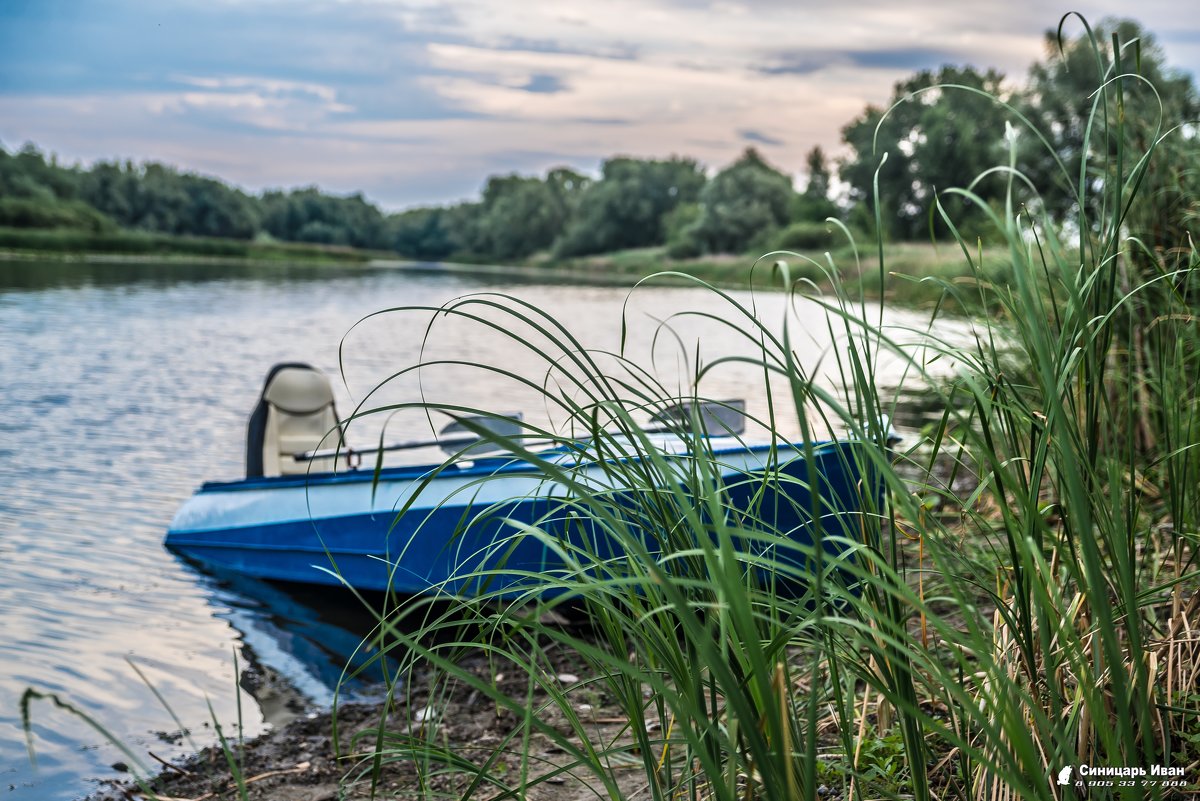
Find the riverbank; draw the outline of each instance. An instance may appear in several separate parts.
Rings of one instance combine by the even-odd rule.
[[[1007,249],[985,248],[969,261],[955,244],[906,242],[886,246],[882,271],[878,249],[857,250],[849,246],[828,252],[779,252],[759,256],[726,254],[683,260],[669,259],[663,247],[638,249],[577,259],[532,261],[514,266],[448,262],[428,263],[376,259],[371,265],[432,272],[510,278],[535,282],[570,282],[585,285],[630,285],[653,276],[656,284],[692,284],[696,279],[723,289],[780,291],[786,285],[777,263],[786,262],[789,285],[803,294],[831,293],[835,288],[844,293],[907,308],[934,308],[962,315],[995,312],[1000,305],[990,288],[1012,282],[1011,258]]]
[[[834,272],[842,290],[911,307],[930,307],[944,302],[949,310],[977,312],[987,305],[972,288],[980,281],[1003,284],[1011,278],[1011,262],[1007,249],[989,248],[974,256],[974,267],[953,243],[904,242],[887,245],[883,272],[879,268],[879,254],[871,243],[861,243],[861,251],[848,244],[832,250],[759,255],[717,254],[691,259],[671,259],[665,247],[640,248],[579,258],[554,259],[545,254],[511,264],[414,261],[384,253],[343,247],[182,237],[136,233],[92,234],[84,232],[32,231],[0,228],[0,261],[56,261],[193,264],[231,267],[279,263],[337,264],[515,279],[534,282],[566,282],[584,285],[628,285],[656,274],[658,283],[687,282],[692,277],[726,289],[782,289],[783,277],[772,265],[786,259],[792,284],[822,292],[832,290]],[[663,273],[679,273],[673,279]]]
[[[418,675],[409,694],[399,690],[393,698],[373,703],[341,704],[336,711],[311,714],[227,750],[213,745],[182,761],[164,764],[162,772],[144,783],[109,780],[88,801],[178,800],[199,801],[327,801],[377,798],[424,799],[431,793],[457,797],[469,781],[463,773],[453,773],[442,767],[396,757],[409,737],[442,744],[460,758],[481,762],[518,730],[520,719],[477,691],[460,683],[448,689],[442,684],[432,699],[423,686],[429,677]],[[556,684],[581,699],[573,708],[605,742],[628,739],[628,722],[617,705],[588,688],[578,656],[553,650],[546,654]],[[550,702],[546,692],[531,691],[519,670],[504,671],[477,652],[458,662],[472,674],[532,710],[557,730],[569,736],[570,727],[561,709]],[[596,797],[593,787],[566,771],[543,781],[522,796],[530,801],[582,801]],[[547,738],[536,734],[528,749],[535,775],[568,766],[570,759]],[[517,754],[492,766],[496,776],[514,782],[521,768]],[[625,790],[633,790],[641,772],[616,770],[615,775]],[[378,774],[372,777],[372,753],[381,754]]]
[[[362,263],[386,254],[345,247],[298,243],[181,236],[130,231],[95,232],[58,229],[21,229],[0,226],[0,259],[39,260],[77,259],[84,261],[147,259],[191,262],[197,260],[237,263],[245,261],[310,261],[336,263]]]
[[[956,295],[949,307],[968,312],[983,310],[984,305],[975,288],[981,282],[1007,284],[1012,276],[1011,255],[1006,248],[985,247],[968,260],[956,243],[902,242],[885,244],[881,272],[879,250],[874,242],[866,241],[827,250],[805,250],[756,255],[721,254],[678,261],[668,258],[665,247],[636,249],[544,264],[548,268],[589,274],[604,273],[634,280],[665,271],[675,271],[726,288],[782,289],[784,277],[773,267],[778,261],[786,261],[792,286],[826,292],[832,290],[836,281],[840,291],[907,306],[931,306],[945,299],[948,291]]]

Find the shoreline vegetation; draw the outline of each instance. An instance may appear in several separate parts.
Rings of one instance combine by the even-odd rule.
[[[437,725],[438,736],[464,755],[481,755],[490,744],[509,738],[515,718],[464,687],[446,695],[426,688],[436,684],[434,674],[414,677],[415,692],[377,702],[361,701],[300,716],[237,747],[236,773],[230,766],[225,748],[215,744],[167,767],[143,783],[106,779],[88,801],[129,801],[130,797],[174,801],[323,801],[383,798],[420,799],[414,788],[422,785],[440,797],[456,797],[470,782],[449,774],[421,780],[421,766],[396,760],[382,766],[375,778],[359,764],[361,752],[368,749],[381,716],[413,732]],[[585,691],[590,678],[577,655],[560,649],[547,654],[547,668],[561,686],[580,688],[592,703],[580,703],[577,711],[608,738],[629,738],[621,708]],[[545,691],[529,695],[518,665],[503,667],[477,652],[463,656],[460,666],[518,701],[545,708],[551,697]],[[555,780],[525,796],[530,801],[585,801],[596,798],[595,789],[568,770]],[[545,764],[569,764],[568,756],[548,742],[539,742],[539,759]],[[562,714],[550,714],[548,722],[566,732],[570,725]],[[632,792],[635,788],[636,774],[630,770],[622,785]]]
[[[851,265],[838,279],[838,285],[861,292],[868,298],[914,307],[931,307],[947,301],[945,284],[976,282],[977,277],[954,243],[904,242],[889,246],[889,274],[881,279],[875,250],[856,254],[850,245],[825,251],[781,251],[756,258],[731,254],[687,259],[673,259],[664,247],[651,247],[585,257],[558,260],[546,255],[508,264],[398,259],[394,254],[349,248],[282,243],[265,244],[160,235],[124,234],[105,238],[99,248],[91,237],[72,237],[70,247],[59,247],[57,236],[5,238],[6,230],[0,228],[0,262],[151,263],[245,266],[278,264],[343,265],[361,267],[475,275],[523,280],[628,285],[656,275],[659,283],[687,284],[689,276],[726,289],[784,290],[772,276],[772,264],[787,261],[793,279],[804,282],[820,293],[834,289],[834,283],[821,264]],[[991,247],[982,253],[989,280],[1003,284],[1011,267],[1007,252]],[[950,301],[947,310],[962,313],[981,310],[960,298]],[[17,241],[47,246],[17,248],[6,245]]]
[[[0,228],[0,260],[77,260],[81,261],[156,260],[167,262],[287,262],[362,263],[395,255],[378,251],[369,251],[340,246],[277,242],[258,242],[212,237],[197,237],[123,230],[102,233],[72,230]]]
[[[1124,22],[1067,42],[1034,72],[1038,98],[988,98],[999,78],[957,71],[899,87],[894,117],[869,109],[847,138],[873,131],[896,143],[914,126],[960,133],[977,127],[1008,146],[984,162],[941,163],[957,184],[984,175],[968,192],[922,193],[909,152],[870,164],[874,188],[859,201],[875,252],[848,271],[803,267],[776,277],[788,291],[808,276],[830,283],[827,324],[843,344],[821,369],[839,371],[843,386],[832,394],[795,355],[787,326],[779,333],[727,295],[729,330],[755,343],[770,416],[750,423],[777,432],[777,414],[794,415],[808,443],[842,430],[863,444],[861,474],[879,478],[880,498],[866,492],[853,528],[817,530],[812,544],[748,523],[713,476],[716,455],[693,428],[688,471],[675,469],[636,423],[680,401],[648,371],[581,351],[562,320],[514,301],[464,297],[439,310],[439,319],[473,319],[483,304],[504,320],[489,332],[523,348],[560,430],[481,435],[561,488],[567,515],[594,526],[619,547],[571,552],[571,569],[532,577],[524,607],[487,596],[488,571],[477,575],[481,597],[439,605],[420,599],[381,614],[371,653],[393,680],[378,707],[340,712],[242,747],[228,742],[157,778],[160,799],[329,799],[342,797],[571,799],[581,797],[779,801],[882,798],[1063,801],[1077,791],[1059,784],[1081,766],[1171,771],[1115,787],[1075,775],[1088,798],[1172,798],[1195,789],[1200,772],[1200,397],[1200,257],[1192,235],[1197,219],[1194,123],[1195,89],[1161,73],[1152,41]],[[960,265],[930,278],[938,294],[980,297],[970,344],[945,340],[902,346],[858,302],[919,254],[893,242],[894,226],[921,228],[927,216],[945,227]],[[937,395],[943,414],[897,451],[887,449],[886,416],[896,408],[874,379],[883,349],[905,360],[908,378]],[[716,197],[778,192],[781,185],[746,156],[738,171],[671,224],[704,240],[772,207],[738,204],[726,215]],[[560,460],[529,452],[528,439],[577,450],[581,431],[606,475],[601,487],[584,485]],[[624,246],[618,256],[574,253],[579,269],[650,270],[659,251]],[[526,216],[530,183],[514,178],[480,203],[480,213]],[[782,470],[754,474],[751,497],[787,497]],[[454,398],[423,398],[404,407],[499,417],[494,409],[463,409]],[[1020,106],[1051,138],[1008,135],[1005,122]],[[588,623],[586,633],[551,620],[567,598]],[[537,523],[511,534],[564,548]],[[1052,109],[1074,108],[1083,125],[1054,127]],[[939,358],[956,363],[954,376],[936,380],[928,365]],[[587,203],[620,208],[621,191],[603,190]],[[799,598],[780,594],[776,581],[803,579]],[[651,246],[695,260],[668,238]],[[594,186],[628,179],[624,163]],[[713,365],[696,365],[694,393]]]

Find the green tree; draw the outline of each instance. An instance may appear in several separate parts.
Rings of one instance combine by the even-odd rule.
[[[73,200],[77,198],[79,177],[77,171],[60,167],[51,156],[49,160],[33,143],[27,143],[16,153],[10,156],[4,148],[0,146],[0,197],[21,198],[48,202]]]
[[[819,145],[813,147],[806,156],[805,162],[808,180],[805,190],[796,197],[792,218],[796,221],[807,222],[820,221],[830,217],[836,217],[839,213],[838,207],[829,197],[831,187],[832,173],[823,149]]]
[[[748,148],[739,159],[714,177],[705,187],[700,197],[701,211],[694,224],[683,231],[682,236],[693,240],[701,252],[741,253],[756,243],[761,243],[773,232],[788,222],[795,193],[790,178],[765,162],[755,149]]]
[[[27,144],[13,155],[0,145],[0,226],[27,228],[61,228],[98,232],[116,228],[111,220],[79,198],[80,171],[75,168],[63,168],[52,155],[49,159],[32,144]]]
[[[194,235],[240,239],[252,239],[260,229],[260,206],[258,201],[240,190],[228,186],[216,180],[189,175],[184,184],[184,190],[188,198],[187,217],[187,233]]]
[[[1021,166],[1038,188],[1046,208],[1060,221],[1083,222],[1085,228],[1095,228],[1101,215],[1113,213],[1101,206],[1106,182],[1119,182],[1118,167],[1126,173],[1165,134],[1144,175],[1140,202],[1133,207],[1127,222],[1130,232],[1163,254],[1185,242],[1190,227],[1193,231],[1200,188],[1200,155],[1195,144],[1195,124],[1200,115],[1200,97],[1189,74],[1170,68],[1155,38],[1131,20],[1107,19],[1098,24],[1091,34],[1060,40],[1057,32],[1046,33],[1046,57],[1032,67],[1028,87],[1022,98],[1022,108],[1051,144],[1050,151],[1032,137],[1024,137]],[[1097,122],[1088,130],[1095,104]],[[1118,165],[1118,146],[1124,159]],[[1114,54],[1113,37],[1119,43]]]
[[[677,206],[695,201],[705,183],[705,176],[698,163],[691,159],[647,160],[618,157],[604,162],[600,180],[585,187],[579,197],[572,219],[556,247],[557,252],[564,256],[582,255],[663,244],[666,240],[665,217]]]
[[[577,209],[580,199],[586,190],[593,182],[590,178],[569,168],[559,167],[549,171],[545,181],[567,218],[571,217]]]
[[[922,71],[895,85],[889,112],[872,105],[842,130],[843,139],[853,152],[840,164],[840,177],[848,184],[851,200],[873,207],[873,180],[878,168],[881,215],[886,233],[903,238],[919,238],[928,231],[928,220],[938,192],[954,187],[966,187],[979,175],[1002,161],[1001,146],[1009,114],[993,98],[1006,98],[1001,74],[992,69],[982,73],[971,67],[946,66],[937,71]],[[978,214],[973,207],[955,198],[942,198],[956,224],[968,224]],[[1004,183],[997,179],[978,185],[974,190],[986,200],[997,199]],[[888,159],[880,166],[884,150]]]
[[[421,260],[438,261],[446,259],[454,253],[457,246],[445,224],[446,209],[433,207],[421,207],[390,216],[387,221],[389,247],[405,257]]]
[[[478,240],[475,246],[479,255],[502,260],[522,258],[549,247],[561,232],[567,217],[565,179],[562,185],[553,185],[534,177],[509,175],[490,178],[485,186],[476,235]]]
[[[808,179],[808,183],[803,194],[805,198],[816,201],[828,199],[831,175],[823,149],[819,145],[813,147],[806,157],[806,163]]]
[[[365,200],[361,194],[340,197],[323,193],[315,186],[288,192],[273,191],[263,194],[262,227],[273,236],[281,240],[356,247],[369,249],[386,248],[388,244],[383,215],[378,208]]]
[[[178,171],[171,167],[156,163],[136,165],[128,162],[100,162],[79,177],[79,194],[83,200],[124,227],[159,233],[244,239],[252,238],[259,229],[260,205],[258,200],[215,179]]]
[[[134,181],[117,162],[98,162],[81,180],[81,196],[83,200],[112,219],[119,225],[126,227],[130,225],[133,218]]]

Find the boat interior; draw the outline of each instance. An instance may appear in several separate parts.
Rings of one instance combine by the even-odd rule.
[[[306,363],[288,362],[272,366],[248,424],[246,445],[246,479],[340,472],[358,468],[363,453],[379,453],[433,447],[469,460],[484,459],[504,454],[504,449],[477,432],[485,430],[501,438],[521,438],[524,432],[519,413],[506,416],[457,418],[438,432],[436,439],[398,443],[360,450],[347,446],[345,432],[336,410],[332,384],[326,374]],[[644,432],[661,439],[664,450],[681,450],[687,443],[673,441],[679,428],[693,428],[714,439],[731,438],[735,444],[745,429],[745,403],[742,399],[713,402],[683,402],[666,407],[652,417]]]
[[[247,435],[246,478],[294,475],[316,472],[331,472],[344,468],[344,457],[336,455],[338,449],[344,447],[342,427],[336,411],[331,383],[324,373],[305,363],[281,363],[269,370],[259,401],[250,418]],[[300,461],[295,455],[318,451],[328,452],[315,458]]]

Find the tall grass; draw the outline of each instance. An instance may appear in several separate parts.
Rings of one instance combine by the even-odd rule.
[[[944,293],[977,292],[996,314],[976,321],[971,345],[939,339],[935,318],[917,347],[840,286],[833,262],[807,264],[828,274],[835,290],[818,298],[838,346],[820,365],[798,363],[793,347],[794,321],[760,321],[751,307],[712,287],[729,311],[708,321],[755,344],[768,413],[752,422],[776,446],[761,470],[722,482],[722,460],[695,418],[676,427],[689,456],[665,453],[644,422],[685,397],[703,395],[706,379],[724,360],[695,368],[690,389],[671,389],[622,355],[588,351],[555,316],[509,296],[475,295],[435,310],[441,319],[471,319],[526,350],[532,379],[476,365],[538,389],[555,425],[525,427],[528,439],[477,432],[533,466],[560,492],[535,524],[513,525],[498,553],[522,538],[537,538],[564,557],[562,571],[525,574],[518,594],[488,588],[498,575],[481,570],[477,597],[443,608],[411,603],[384,622],[404,667],[393,692],[430,691],[432,708],[459,686],[486,698],[514,722],[503,741],[471,748],[449,744],[427,712],[400,725],[384,720],[370,738],[361,776],[369,780],[386,761],[412,761],[426,779],[452,777],[461,798],[523,798],[534,788],[575,775],[602,798],[813,799],[830,789],[846,798],[1059,799],[1077,792],[1055,781],[1066,766],[1182,766],[1193,783],[1200,769],[1196,553],[1200,515],[1200,341],[1196,313],[1199,258],[1194,248],[1169,267],[1129,234],[1125,224],[1150,153],[1117,152],[1070,181],[1105,202],[1081,198],[1078,242],[1063,242],[1016,171],[1013,157],[993,175],[1009,184],[1003,215],[966,189],[955,192],[988,213],[1013,266],[1009,284],[986,281],[973,243],[960,240],[963,259],[979,279],[972,289],[946,282]],[[939,397],[941,420],[890,454],[883,418],[891,409],[875,378],[883,357],[904,361],[908,381]],[[840,468],[864,476],[857,515],[834,514],[817,444],[831,436],[856,445],[839,452]],[[485,653],[499,670],[524,676],[526,692],[514,695],[459,662],[465,652]],[[1113,95],[1125,90],[1112,74],[1096,96],[1092,136],[1121,136],[1122,119],[1103,116]],[[601,735],[579,704],[603,697],[628,721],[618,736]],[[1172,792],[1148,780],[1090,787],[1090,797],[1168,797]],[[564,686],[545,654],[569,651],[586,665],[585,682]],[[545,623],[545,611],[568,605],[584,615],[586,631]],[[809,519],[810,543],[791,540],[778,503]],[[463,415],[490,412],[432,400],[413,404]],[[785,266],[773,275],[789,292],[806,293]],[[799,425],[802,443],[793,450],[775,431]],[[877,244],[880,282],[888,280],[888,249]],[[533,742],[550,742],[561,756],[546,763]],[[933,361],[957,365],[950,381],[933,374]],[[842,391],[823,389],[827,374],[837,375]],[[586,538],[563,537],[572,525],[587,530]]]
[[[54,228],[44,229],[7,227],[0,225],[0,250],[13,250],[24,253],[106,254],[136,256],[181,256],[218,259],[232,258],[279,261],[296,260],[313,260],[347,262],[366,262],[373,254],[345,247],[295,243],[258,242],[212,237],[198,237],[125,230],[92,231],[79,228]]]

